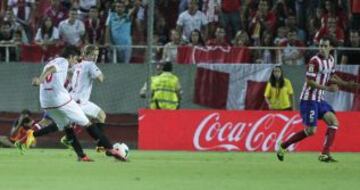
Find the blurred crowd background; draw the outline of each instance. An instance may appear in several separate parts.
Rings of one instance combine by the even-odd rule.
[[[260,49],[250,52],[245,59],[247,63],[282,63],[301,65],[306,59],[306,51],[297,48],[316,46],[322,36],[331,36],[334,46],[355,48],[359,47],[360,2],[355,0],[188,0],[155,0],[153,44],[160,46],[155,53],[155,59],[176,61],[178,46],[196,46],[207,47],[211,46],[252,47],[281,47],[281,57],[275,49]],[[0,9],[0,60],[5,61],[23,61],[41,58],[43,62],[55,55],[66,45],[75,45],[80,47],[86,44],[96,44],[102,47],[99,62],[111,62],[115,59],[120,63],[140,63],[144,61],[144,49],[136,48],[146,44],[146,39],[148,11],[148,0],[1,0]],[[356,59],[358,51],[346,51],[346,53],[340,53],[337,62],[343,64],[350,64],[359,63]],[[34,58],[37,53],[42,55]]]

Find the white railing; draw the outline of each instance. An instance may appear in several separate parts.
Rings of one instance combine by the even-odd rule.
[[[112,59],[111,60],[112,63],[117,63],[118,59],[116,48],[130,48],[130,46],[132,50],[138,49],[142,49],[146,50],[147,46],[145,45],[135,45],[129,46],[125,45],[127,46],[98,46],[101,48],[110,48],[112,53],[111,54]],[[4,60],[4,55],[1,55],[2,62],[8,63],[11,61],[10,58],[10,48],[15,48],[19,47],[17,45],[9,44],[0,44],[0,48],[6,48],[1,52],[5,52],[5,58]],[[360,51],[360,48],[342,47],[338,47],[334,48],[334,53],[335,61],[337,62],[339,54],[339,51]],[[254,50],[282,50],[286,48],[288,47],[278,47],[274,46],[270,47],[264,46],[250,46],[249,49]],[[318,47],[312,46],[310,47],[293,47],[293,49],[308,51],[314,51],[318,50]],[[153,46],[154,50],[164,49],[164,46],[155,45],[157,46]],[[145,51],[144,53],[144,58],[145,56]]]

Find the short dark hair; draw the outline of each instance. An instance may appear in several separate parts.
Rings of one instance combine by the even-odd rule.
[[[319,43],[322,39],[322,41],[329,41],[330,46],[336,46],[337,44],[334,39],[327,35],[323,37],[321,37]]]
[[[166,72],[172,72],[173,68],[173,66],[171,62],[165,62],[164,66],[163,64],[163,69],[162,70]]]
[[[331,37],[329,36],[323,36],[325,37],[321,37],[320,40],[321,42],[321,40],[324,41],[329,41],[330,43],[331,44],[332,44],[332,40],[333,41]]]
[[[78,56],[82,53],[80,51],[76,46],[70,45],[71,46],[66,46],[63,50],[62,55],[61,53],[61,57],[68,58],[70,58],[72,56]]]
[[[30,117],[31,113],[30,110],[26,109],[25,109],[21,111],[21,114],[24,115],[29,115]]]

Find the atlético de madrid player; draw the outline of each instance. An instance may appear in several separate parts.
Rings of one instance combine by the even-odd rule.
[[[323,162],[337,162],[330,154],[330,148],[333,144],[336,132],[340,126],[334,110],[324,99],[324,95],[325,91],[332,92],[336,92],[340,88],[337,86],[344,86],[350,88],[359,88],[359,84],[352,81],[345,81],[336,75],[335,74],[335,59],[330,53],[332,48],[331,39],[327,37],[323,37],[320,41],[318,54],[312,57],[307,67],[306,76],[306,80],[301,93],[300,100],[300,112],[305,129],[298,132],[286,141],[284,142],[279,142],[277,149],[277,156],[280,161],[283,161],[286,150],[291,144],[295,143],[315,134],[318,125],[317,121],[320,119],[324,120],[327,125],[327,129],[325,137],[325,140],[322,151],[318,159]]]

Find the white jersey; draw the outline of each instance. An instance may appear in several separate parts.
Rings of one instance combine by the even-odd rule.
[[[64,86],[67,76],[68,69],[69,65],[68,61],[64,58],[60,57],[52,60],[44,67],[44,72],[48,67],[53,66],[56,68],[56,72],[49,75],[46,78],[40,85],[40,103],[42,108],[57,108],[62,106],[69,102],[71,99],[70,95]]]
[[[82,61],[82,62],[73,66],[73,74],[71,82],[72,90],[70,93],[71,96],[76,102],[81,103],[89,101],[92,89],[92,84],[94,79],[95,79],[100,75],[102,74],[101,70],[96,66],[95,62],[89,61]]]

